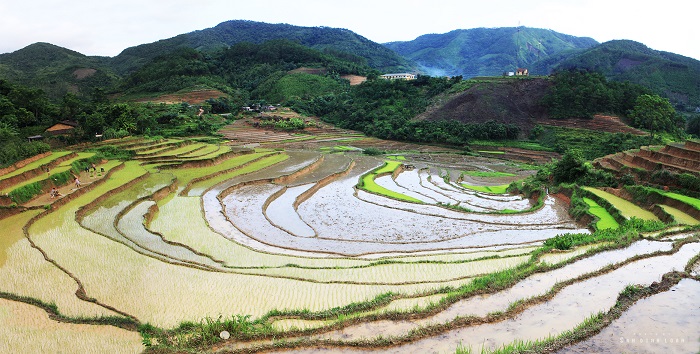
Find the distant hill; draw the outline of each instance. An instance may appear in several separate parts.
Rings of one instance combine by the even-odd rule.
[[[271,40],[284,39],[296,42],[305,46],[323,51],[330,51],[337,55],[360,58],[369,66],[383,72],[407,71],[412,68],[408,61],[380,44],[371,41],[347,29],[324,27],[303,27],[286,24],[273,24],[258,22],[237,20],[222,23],[214,27],[185,34],[151,43],[128,48],[121,52],[118,56],[114,57],[112,63],[115,69],[122,74],[131,72],[158,56],[173,52],[176,48],[188,47],[203,51],[209,51],[229,47],[237,43],[246,42],[258,44]]]
[[[700,61],[672,53],[654,50],[647,47],[643,44],[628,40],[614,40],[595,46],[563,60],[553,67],[559,69],[576,68],[599,72],[603,74],[609,79],[617,81],[628,81],[647,87],[661,95],[667,97],[675,104],[677,109],[693,111],[700,106]]]
[[[95,88],[110,88],[117,82],[118,78],[108,66],[109,58],[101,57],[89,57],[74,51],[47,43],[35,43],[12,53],[0,54],[0,77],[25,86],[41,88],[52,98],[62,97],[66,92],[90,95]]]
[[[462,75],[466,77],[501,75],[505,71],[514,71],[519,67],[527,68],[533,63],[556,55],[561,59],[580,50],[595,46],[599,43],[589,37],[577,37],[559,33],[550,30],[524,27],[513,27],[509,28],[481,28],[456,30],[442,34],[426,34],[411,41],[384,43],[386,47],[415,62],[422,71],[433,76],[451,76]],[[537,74],[547,74],[547,68],[543,68],[542,72],[529,72]]]

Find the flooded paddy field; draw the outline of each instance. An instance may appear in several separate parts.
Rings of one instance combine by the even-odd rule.
[[[633,230],[620,239],[596,239],[591,230],[571,219],[566,203],[544,191],[537,196],[470,190],[461,185],[494,186],[520,181],[536,171],[505,161],[440,152],[435,149],[385,156],[367,156],[352,147],[320,149],[332,141],[294,142],[295,150],[239,149],[204,143],[130,141],[142,158],[113,167],[107,176],[55,202],[0,219],[0,328],[0,351],[53,351],[54,346],[66,346],[65,352],[86,352],[85,345],[101,352],[148,352],[148,344],[168,353],[183,350],[214,352],[290,350],[300,352],[455,352],[459,347],[492,350],[519,341],[536,341],[570,331],[596,314],[609,312],[629,284],[649,287],[670,272],[684,272],[684,278],[670,289],[638,301],[602,332],[559,350],[573,352],[627,350],[608,341],[611,336],[633,338],[636,333],[661,329],[634,316],[658,307],[671,314],[692,301],[672,297],[697,293],[699,243],[696,229],[678,227],[665,234],[643,237]],[[688,341],[682,346],[663,346],[668,351],[698,350],[697,333],[676,331],[677,326],[698,327],[692,313],[657,320]],[[555,237],[592,238],[566,249],[553,249],[548,242]],[[209,323],[211,341],[197,345],[187,344],[199,334],[181,331],[196,327],[203,332]],[[362,182],[368,176],[383,189],[365,189]],[[391,160],[394,170],[372,174]],[[230,324],[232,318],[245,324],[247,333]],[[48,331],[47,339],[35,339],[37,331]],[[232,336],[226,340],[218,339],[224,329]]]

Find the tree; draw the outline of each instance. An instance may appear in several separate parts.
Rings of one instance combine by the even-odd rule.
[[[686,131],[689,134],[691,134],[697,137],[700,137],[700,115],[694,115],[688,119]]]
[[[587,173],[588,169],[586,165],[586,161],[580,151],[576,149],[569,149],[563,156],[561,161],[557,162],[552,172],[552,176],[555,182],[559,183],[566,182],[573,182],[582,177]]]
[[[655,132],[673,132],[677,130],[676,121],[676,114],[675,110],[668,99],[656,95],[644,94],[638,97],[635,105],[630,115],[635,127],[642,128],[650,131],[652,140]]]

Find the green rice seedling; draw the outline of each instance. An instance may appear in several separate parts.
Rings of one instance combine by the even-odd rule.
[[[468,189],[480,192],[495,194],[506,194],[509,186],[509,184],[500,185],[492,186],[479,186],[469,185],[461,182],[461,186]]]
[[[41,353],[58,351],[76,353],[140,353],[144,349],[141,343],[141,338],[137,332],[111,326],[98,326],[90,324],[79,324],[60,322],[50,318],[44,309],[21,302],[0,299],[0,353]]]
[[[658,221],[660,220],[652,213],[626,200],[599,189],[590,187],[581,187],[584,189],[609,202],[627,219],[634,217],[645,220]]]
[[[589,211],[592,215],[596,216],[599,220],[595,223],[596,229],[617,229],[619,226],[618,222],[612,217],[608,211],[599,205],[594,201],[588,198],[583,198],[584,202],[589,206]]]
[[[28,240],[23,237],[22,229],[30,219],[35,217],[42,210],[31,210],[0,220],[0,227],[3,231],[3,237],[0,237],[0,276],[3,280],[0,284],[0,293],[13,294],[18,296],[31,298],[44,303],[51,303],[55,314],[60,310],[65,315],[75,317],[95,317],[114,316],[116,313],[92,303],[78,299],[75,295],[78,286],[74,280],[65,273],[46,260],[41,253],[31,246]],[[8,236],[18,236],[13,243]],[[12,243],[5,244],[8,239]]]
[[[73,151],[54,151],[49,155],[36,161],[32,162],[28,164],[23,167],[16,170],[0,176],[0,181],[5,179],[19,175],[27,171],[33,170],[39,168],[48,164],[57,159],[73,153]]]
[[[690,215],[670,206],[666,205],[659,204],[659,208],[660,207],[667,213],[671,215],[676,223],[684,225],[690,225],[692,226],[700,224],[700,221],[697,220]]]
[[[423,202],[416,198],[394,191],[390,190],[379,185],[375,181],[376,177],[383,174],[392,173],[401,165],[401,161],[386,161],[383,166],[365,175],[361,178],[361,182],[358,187],[372,193],[403,201],[422,204]]]
[[[681,201],[687,204],[692,206],[697,209],[700,210],[700,199],[691,197],[684,195],[676,193],[670,192],[664,192],[663,195],[668,197],[674,199]]]

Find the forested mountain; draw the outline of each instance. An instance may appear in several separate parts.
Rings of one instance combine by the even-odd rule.
[[[608,79],[619,81],[627,81],[645,86],[657,93],[670,99],[678,110],[693,111],[700,106],[700,61],[676,54],[651,49],[640,43],[628,40],[613,40],[594,47],[561,61],[556,67],[562,69],[576,68],[603,73]]]
[[[179,35],[175,37],[133,47],[126,49],[113,59],[113,66],[119,73],[126,73],[131,72],[158,56],[172,52],[178,48],[187,47],[206,52],[224,48],[243,42],[258,44],[271,40],[283,39],[293,41],[308,47],[355,59],[361,58],[371,67],[385,72],[404,71],[412,69],[409,62],[395,53],[380,44],[371,41],[347,29],[324,27],[303,27],[286,24],[273,24],[251,21],[235,20],[221,23],[215,27]]]
[[[360,60],[351,60],[315,50],[287,40],[271,40],[262,44],[240,43],[213,53],[206,54],[190,48],[181,48],[169,54],[160,56],[125,78],[119,90],[124,94],[142,95],[177,91],[198,86],[204,86],[217,89],[246,99],[263,100],[279,103],[295,98],[303,98],[310,92],[322,94],[340,90],[343,82],[338,76],[348,74],[367,75],[375,72]],[[315,69],[318,73],[314,75],[293,71],[302,67]]]
[[[582,49],[593,47],[599,43],[590,38],[571,36],[544,29],[521,27],[509,28],[481,28],[456,30],[442,34],[429,34],[421,36],[412,41],[385,43],[386,47],[415,62],[422,71],[434,76],[452,76],[461,75],[465,77],[501,75],[505,71],[514,71],[519,67],[527,68],[533,63],[554,56],[561,58],[575,53]],[[547,74],[547,67],[541,72],[533,72],[537,74]]]
[[[117,82],[118,78],[109,67],[109,58],[99,57],[89,57],[74,51],[47,43],[35,43],[12,53],[0,54],[0,78],[31,87],[39,88],[45,91],[50,98],[60,98],[67,92],[86,95],[92,95],[96,89],[102,90],[111,87]]]

